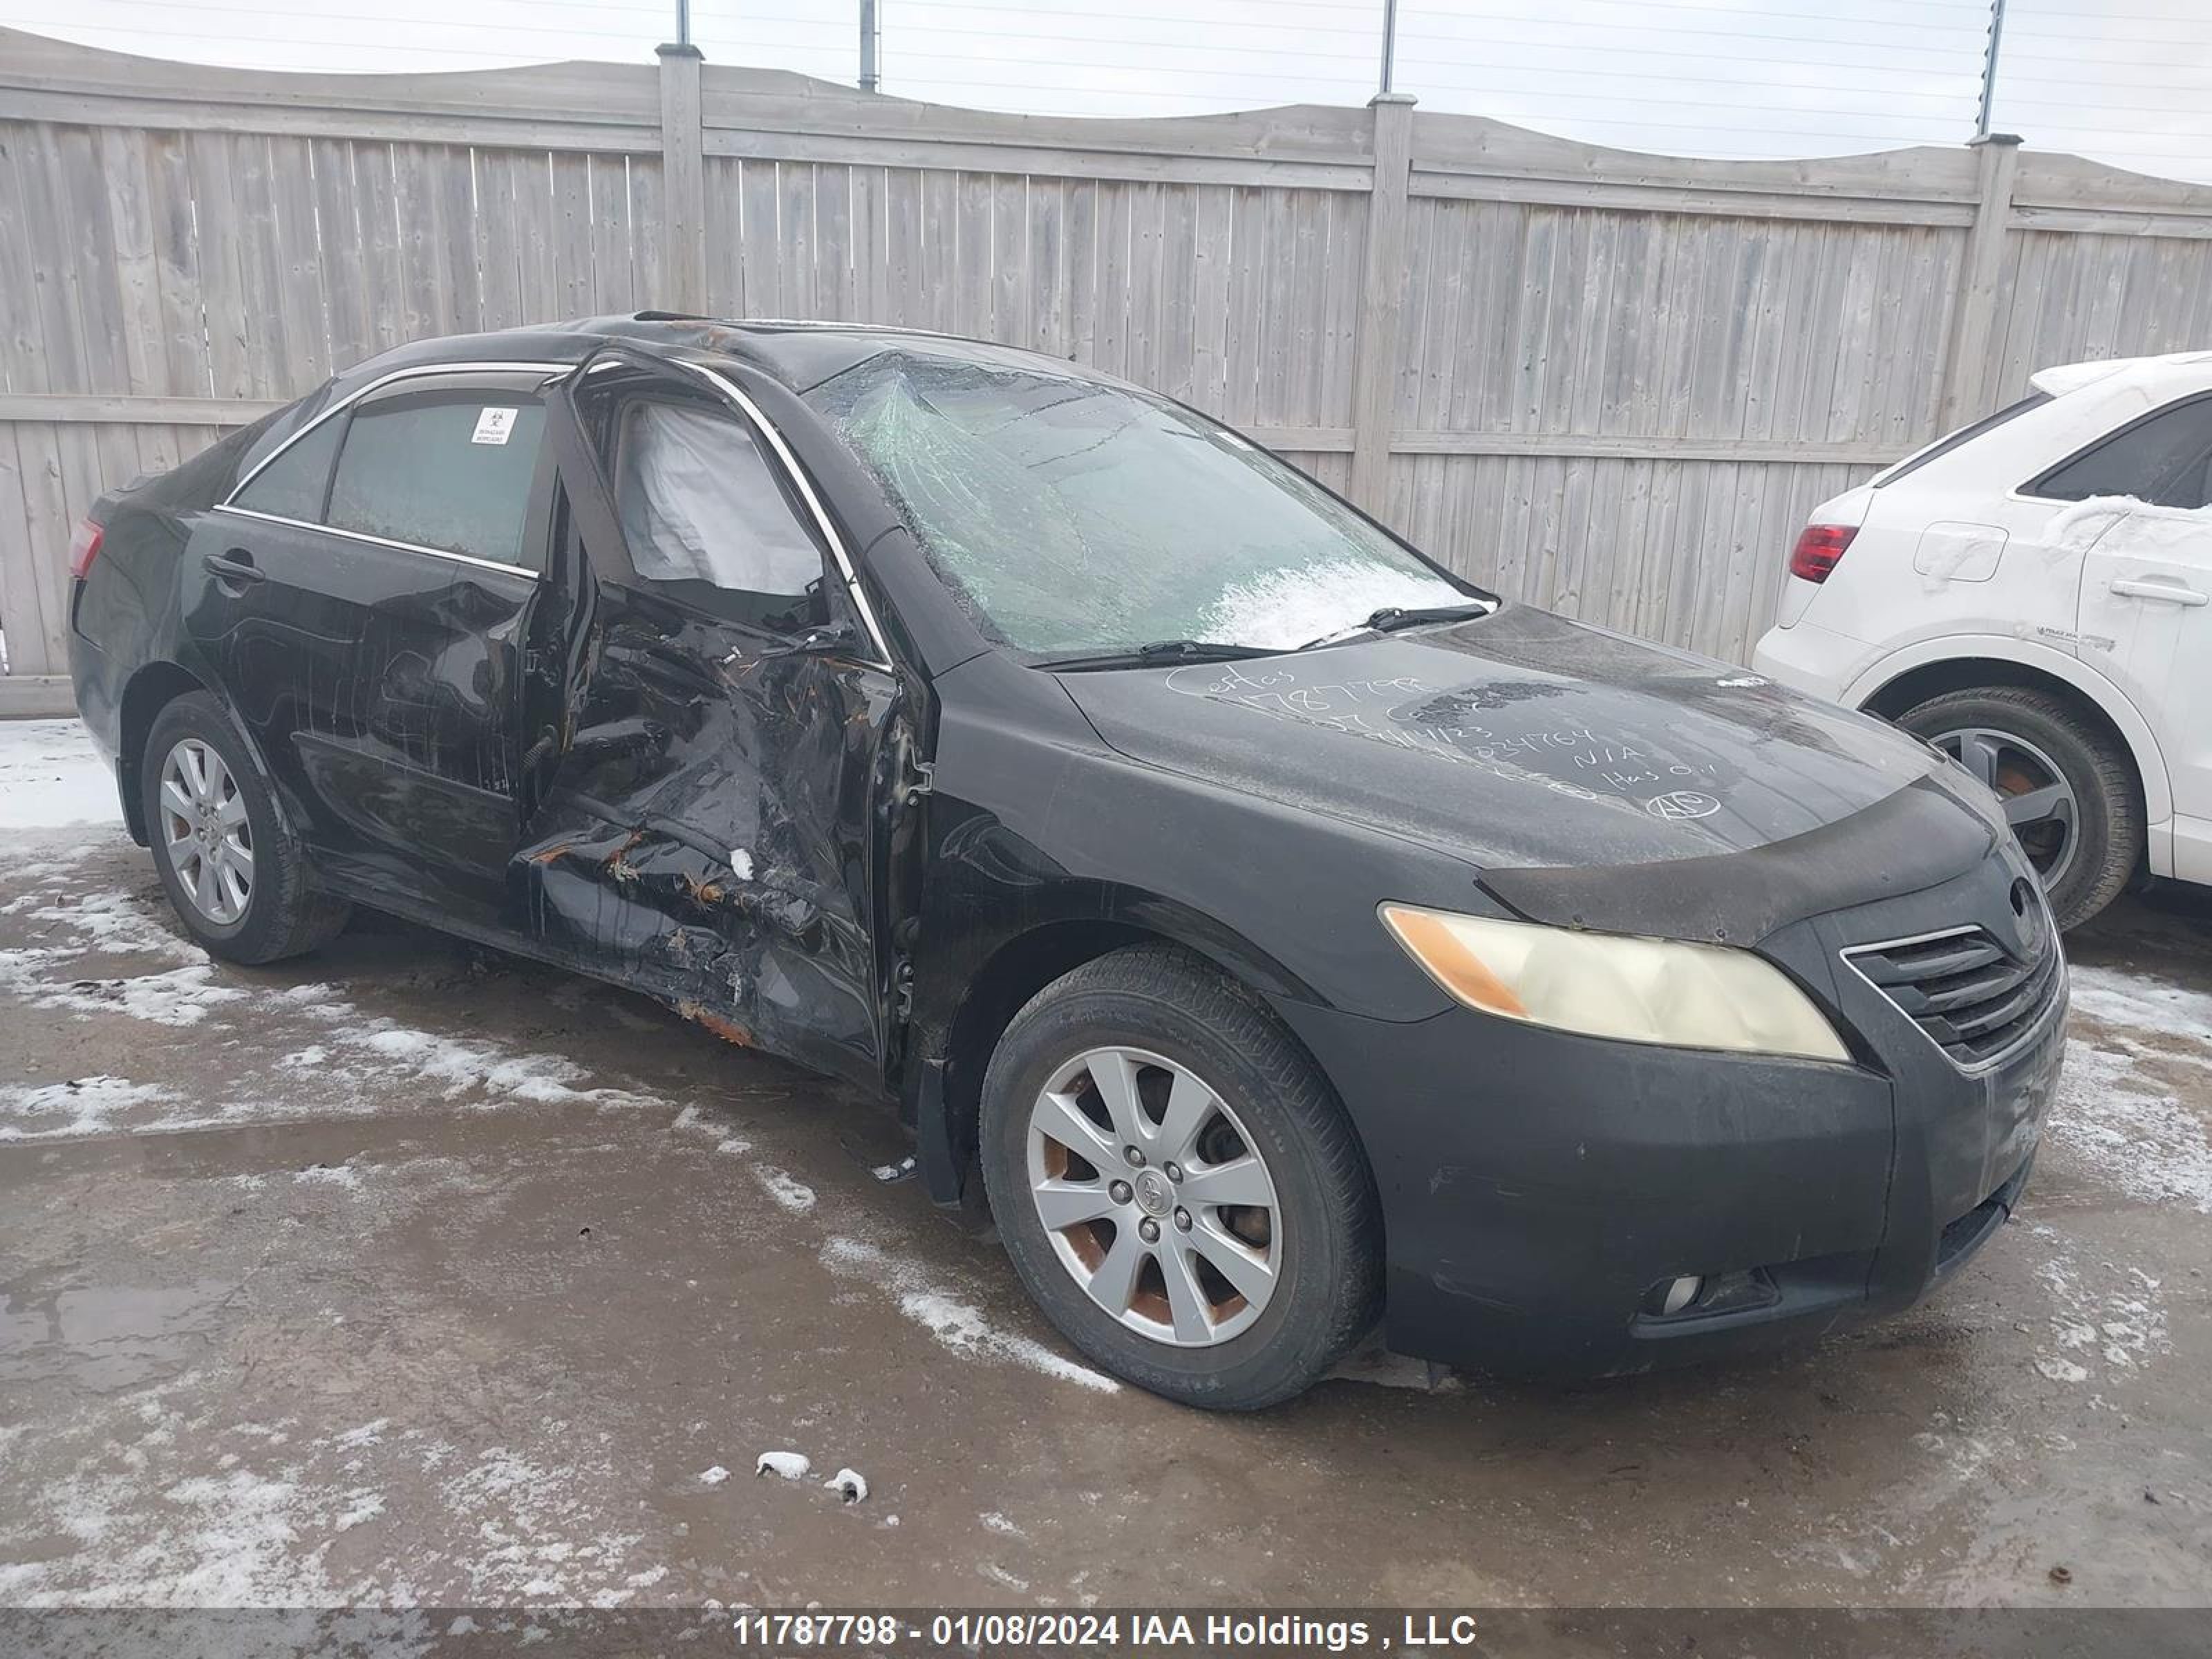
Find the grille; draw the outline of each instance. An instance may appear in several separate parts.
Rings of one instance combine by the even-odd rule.
[[[1963,1068],[1973,1069],[1995,1060],[2028,1034],[2051,1005],[2061,985],[2062,954],[2050,947],[2033,963],[2017,961],[1984,928],[1968,927],[1928,938],[1855,950],[1846,953],[1853,966]]]

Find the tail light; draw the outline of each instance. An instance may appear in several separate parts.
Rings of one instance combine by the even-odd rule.
[[[69,549],[69,569],[72,579],[83,580],[99,553],[103,538],[103,526],[88,518],[79,523],[73,532]]]
[[[1857,532],[1855,526],[1808,525],[1801,534],[1790,555],[1788,568],[1790,575],[1816,584],[1825,581],[1841,559]]]

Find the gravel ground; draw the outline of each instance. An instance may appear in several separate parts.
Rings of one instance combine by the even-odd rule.
[[[214,963],[175,933],[147,858],[109,823],[57,827],[80,756],[54,733],[0,744],[11,853],[0,873],[0,1607],[1060,1603],[2099,1606],[2203,1603],[2212,1586],[2212,1345],[2207,1216],[2212,1210],[2212,919],[2131,902],[2076,944],[2076,1016],[2068,1084],[2023,1212],[1937,1300],[1906,1316],[1777,1358],[1573,1388],[1497,1385],[1370,1354],[1291,1407],[1236,1420],[1179,1410],[1089,1370],[1033,1315],[988,1235],[896,1177],[901,1142],[878,1110],[794,1069],[736,1050],[632,996],[368,916],[320,956],[254,971]],[[799,1479],[754,1474],[769,1452],[810,1460]],[[852,1504],[823,1483],[849,1468],[869,1488]]]

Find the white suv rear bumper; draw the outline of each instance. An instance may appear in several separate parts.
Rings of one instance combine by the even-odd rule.
[[[1772,628],[1760,639],[1751,665],[1756,672],[1778,683],[1832,702],[1838,702],[1874,653],[1865,643],[1801,620],[1790,628]]]

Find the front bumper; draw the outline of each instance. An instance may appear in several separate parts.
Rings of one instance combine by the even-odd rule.
[[[2008,1216],[2026,1182],[2063,1054],[2063,984],[2027,1033],[1992,1066],[1964,1072],[1891,1001],[1844,965],[1842,948],[1978,919],[2010,889],[2018,860],[2008,852],[1942,887],[1795,925],[1765,945],[1825,1003],[1861,1055],[1851,1066],[1672,1050],[1576,1036],[1456,1011],[1400,1026],[1291,1004],[1280,1010],[1336,1083],[1364,1143],[1381,1197],[1388,1262],[1386,1340],[1399,1352],[1496,1370],[1601,1374],[1645,1370],[1823,1332],[1846,1320],[1909,1307],[1964,1262]],[[1677,1275],[1706,1281],[1699,1303],[1671,1317],[1654,1311],[1656,1290]]]

